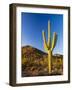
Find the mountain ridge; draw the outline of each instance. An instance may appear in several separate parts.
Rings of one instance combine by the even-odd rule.
[[[25,45],[27,46],[22,46],[22,50],[24,48],[25,49],[26,48],[30,48],[34,50],[36,49],[38,51],[42,52],[44,54],[49,55],[47,53],[39,49],[29,45]],[[54,56],[64,56],[61,54],[56,53],[54,54],[52,55]]]

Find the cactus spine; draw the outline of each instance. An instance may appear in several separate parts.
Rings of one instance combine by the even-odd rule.
[[[52,42],[51,44],[51,38],[50,25],[50,21],[48,21],[48,42],[46,42],[45,32],[44,31],[42,32],[44,44],[44,49],[47,51],[48,55],[48,73],[51,74],[51,66],[52,56],[52,52],[56,44],[57,39],[57,35],[54,31]]]

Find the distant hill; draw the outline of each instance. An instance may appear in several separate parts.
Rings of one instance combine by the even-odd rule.
[[[38,49],[31,46],[26,46],[22,47],[22,57],[33,57],[35,59],[39,59],[45,55],[46,55],[48,54],[40,50],[38,50]]]
[[[49,75],[47,69],[48,71],[48,63],[47,65],[48,61],[47,63],[48,59],[48,54],[40,50],[38,50],[38,49],[31,46],[26,46],[22,47],[21,51],[22,49],[22,77],[29,76],[41,76],[46,75],[44,76]],[[63,68],[62,70],[63,66],[63,56],[58,54],[56,54],[53,56],[52,63],[52,75],[61,75],[63,72]]]

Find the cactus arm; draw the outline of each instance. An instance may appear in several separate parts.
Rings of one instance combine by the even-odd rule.
[[[57,40],[57,35],[54,31],[52,42],[52,44],[51,51],[52,49],[52,52],[55,47]]]
[[[47,51],[48,55],[48,73],[51,74],[51,68],[52,56],[52,52],[56,44],[57,40],[57,35],[54,31],[52,42],[51,44],[51,40],[50,29],[50,21],[48,21],[48,42],[46,42],[45,32],[43,30],[42,34],[44,43],[44,49]]]
[[[50,30],[50,19],[48,22],[48,46],[49,50],[51,46],[51,41]]]
[[[43,30],[42,33],[44,44],[44,48],[47,52],[48,51],[47,42],[46,41],[45,32]]]

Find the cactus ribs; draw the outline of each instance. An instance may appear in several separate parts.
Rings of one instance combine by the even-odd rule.
[[[42,32],[43,36],[44,45],[44,49],[47,51],[48,55],[48,71],[50,75],[51,73],[51,66],[52,56],[52,52],[56,44],[57,38],[57,34],[54,32],[52,43],[52,46],[51,43],[51,39],[50,26],[50,21],[48,21],[48,42],[46,42],[45,33],[44,31]]]

